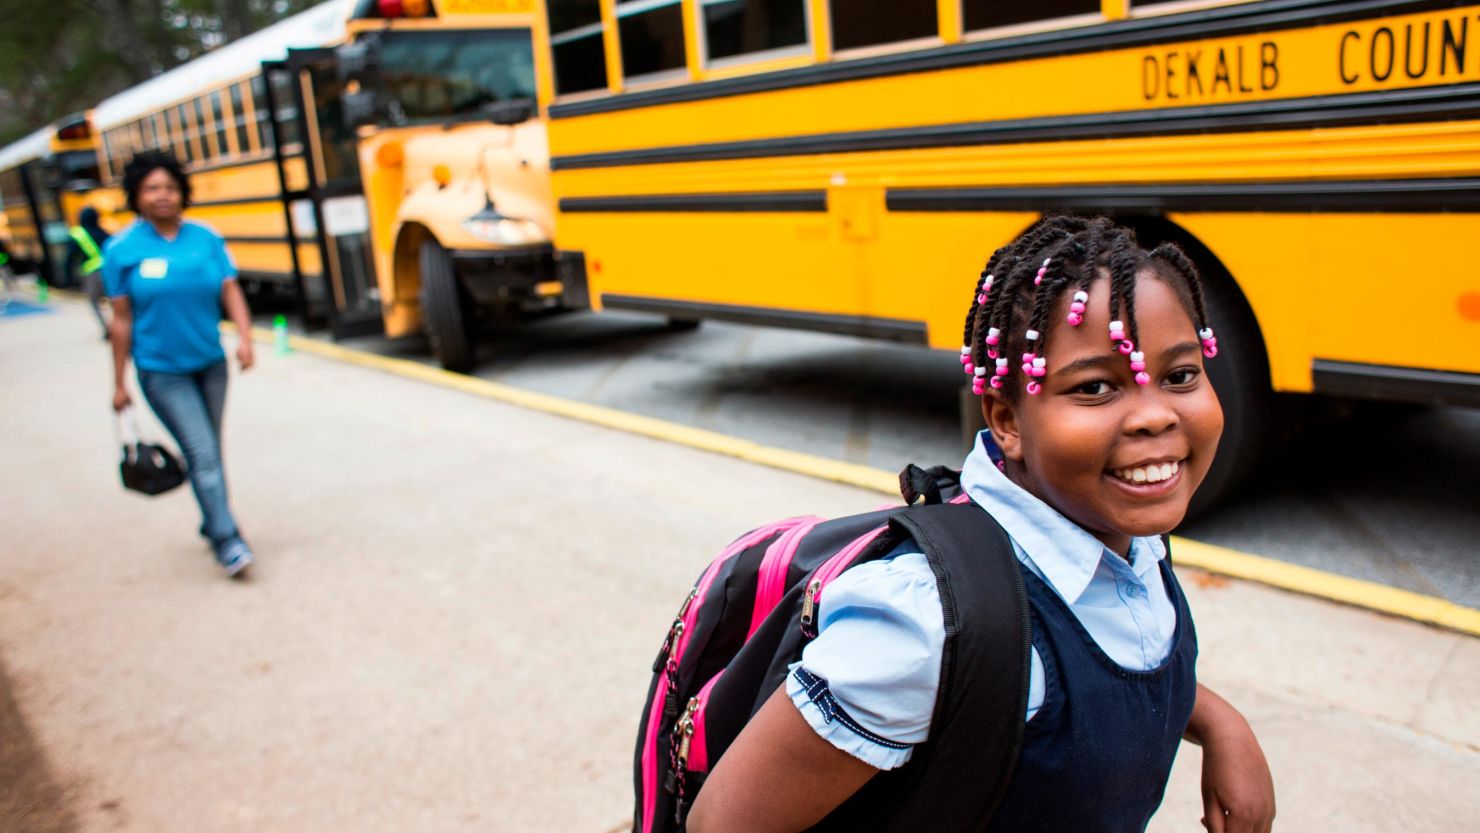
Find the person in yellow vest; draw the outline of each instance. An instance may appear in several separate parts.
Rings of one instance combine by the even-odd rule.
[[[101,327],[104,341],[109,338],[109,327],[102,310],[103,289],[101,271],[103,263],[103,247],[109,237],[108,233],[101,227],[97,210],[91,206],[84,206],[79,215],[79,223],[68,231],[72,240],[68,251],[66,269],[68,275],[74,278],[80,277],[85,286],[92,309]]]
[[[0,239],[0,288],[0,294],[0,307],[7,306],[15,295],[15,288],[13,270],[9,253],[4,239]]]

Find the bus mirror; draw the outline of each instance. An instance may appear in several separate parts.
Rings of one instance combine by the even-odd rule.
[[[534,103],[531,99],[521,98],[494,102],[484,106],[484,111],[491,122],[498,125],[509,126],[514,126],[530,120],[534,114]]]
[[[353,130],[361,126],[375,124],[381,121],[384,114],[379,104],[379,97],[375,91],[362,89],[354,92],[343,92],[340,99],[341,111],[346,127]]]

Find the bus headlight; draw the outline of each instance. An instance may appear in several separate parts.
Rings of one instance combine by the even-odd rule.
[[[508,217],[484,210],[463,221],[463,228],[475,238],[490,243],[507,246],[531,245],[547,242],[544,232],[538,225],[526,219]]]

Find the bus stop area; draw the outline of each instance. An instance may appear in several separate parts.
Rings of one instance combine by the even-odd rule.
[[[257,369],[233,376],[225,435],[234,504],[259,557],[246,581],[226,582],[194,530],[196,506],[184,489],[150,500],[120,488],[108,407],[109,365],[80,303],[60,301],[43,313],[0,319],[0,450],[6,465],[0,576],[0,829],[20,831],[626,830],[631,814],[632,746],[652,656],[679,602],[705,563],[739,532],[790,514],[843,515],[880,506],[882,494],[480,397],[454,387],[410,379],[304,352],[278,354],[262,343]],[[1473,830],[1480,779],[1480,642],[1472,636],[1180,567],[1198,623],[1201,678],[1246,711],[1270,757],[1279,801],[1278,830]],[[1199,830],[1198,749],[1184,744],[1154,832]]]

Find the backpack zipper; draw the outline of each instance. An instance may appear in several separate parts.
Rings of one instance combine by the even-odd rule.
[[[820,600],[820,596],[825,587],[845,571],[860,554],[880,535],[888,529],[888,525],[882,525],[855,540],[842,550],[833,556],[814,572],[812,581],[808,585],[803,597],[803,603],[800,621],[802,633],[809,639],[816,637],[817,633],[815,626],[816,610]]]

